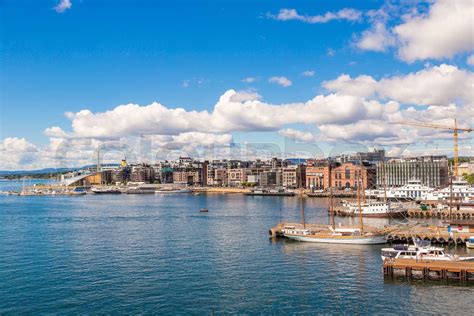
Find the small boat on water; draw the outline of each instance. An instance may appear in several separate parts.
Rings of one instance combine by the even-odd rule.
[[[470,236],[466,241],[466,247],[470,249],[474,249],[474,236]]]
[[[192,190],[188,188],[183,188],[181,189],[163,189],[155,190],[155,194],[166,194],[183,193],[192,193]]]
[[[414,241],[414,245],[395,245],[390,248],[384,248],[380,251],[382,252],[381,256],[382,260],[391,259],[412,259],[421,260],[444,261],[474,261],[474,257],[462,257],[445,253],[444,248],[431,246],[431,242],[418,239]]]
[[[122,193],[119,189],[113,188],[92,188],[91,191],[95,194],[120,194]]]
[[[208,212],[210,211],[206,208],[202,208],[201,207],[200,212],[205,213],[203,212]]]

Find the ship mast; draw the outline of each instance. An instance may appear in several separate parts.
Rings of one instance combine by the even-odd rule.
[[[359,221],[361,233],[363,232],[363,225],[362,210],[361,203],[360,188],[361,184],[360,177],[362,170],[361,165],[359,168],[359,174],[357,178],[357,200],[359,211]]]
[[[366,203],[365,186],[363,185],[364,179],[362,172],[362,167],[363,163],[362,162],[362,157],[360,153],[359,155],[359,159],[361,168],[360,172],[361,172],[360,174],[361,178],[362,190],[361,188],[362,194],[362,198],[364,203]]]
[[[386,185],[385,170],[384,159],[382,159],[381,164],[381,170],[382,182],[384,194],[384,203],[387,204],[387,200]]]
[[[298,185],[300,193],[299,192],[300,202],[300,210],[302,219],[303,229],[306,229],[305,218],[304,204],[303,197],[302,185],[302,181],[301,177],[302,177],[301,167],[302,166],[298,165],[299,173],[298,181]]]
[[[329,194],[330,212],[330,216],[332,228],[335,229],[334,209],[333,195],[332,186],[332,168],[330,162],[328,166],[329,172],[329,187],[330,191]]]

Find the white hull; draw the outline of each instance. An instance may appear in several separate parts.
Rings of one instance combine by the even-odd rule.
[[[474,257],[464,257],[444,256],[403,256],[403,259],[407,259],[431,261],[444,261],[448,262],[459,261],[474,261]],[[383,262],[387,259],[391,259],[389,257],[381,256]]]
[[[304,242],[322,243],[345,244],[373,245],[378,244],[385,244],[386,242],[385,236],[369,236],[365,237],[363,236],[357,237],[359,236],[353,236],[344,238],[338,237],[325,237],[309,236],[289,235],[285,235],[287,238]]]
[[[467,243],[466,241],[466,247],[470,249],[474,249],[474,243],[468,241]]]

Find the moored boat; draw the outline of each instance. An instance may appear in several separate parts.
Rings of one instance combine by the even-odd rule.
[[[381,256],[382,260],[391,259],[412,259],[421,260],[444,261],[474,261],[474,257],[462,257],[445,253],[444,248],[431,246],[431,243],[428,241],[418,240],[414,240],[414,245],[395,245],[390,248],[383,248],[381,251]]]
[[[466,247],[470,249],[474,249],[474,236],[470,236],[466,241]]]
[[[121,191],[119,189],[113,188],[92,188],[91,191],[95,194],[121,194]]]
[[[344,208],[338,213],[349,216],[356,216],[360,215],[363,217],[384,218],[387,217],[403,217],[407,215],[408,210],[399,204],[395,204],[388,202],[372,201],[368,201],[360,204],[360,206],[356,203],[349,203],[343,200],[342,203]]]
[[[305,242],[322,243],[347,244],[369,245],[382,244],[386,243],[385,235],[377,232],[365,232],[359,228],[343,227],[334,228],[330,226],[326,228],[327,230],[315,232],[308,229],[298,229],[294,227],[285,227],[283,231],[283,236],[291,239]]]

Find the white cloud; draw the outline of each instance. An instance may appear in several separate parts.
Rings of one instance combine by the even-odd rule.
[[[383,78],[377,82],[372,76],[363,75],[353,78],[347,75],[342,75],[336,79],[331,81],[327,81],[323,83],[324,87],[328,90],[344,94],[356,95],[364,97],[377,97],[390,99],[405,103],[420,105],[446,105],[452,102],[474,102],[474,73],[460,69],[455,66],[444,64],[437,66],[431,66],[419,71],[405,75]]]
[[[46,136],[53,137],[63,138],[67,136],[67,133],[59,127],[55,126],[48,128],[45,129],[44,133]]]
[[[241,80],[241,81],[245,83],[253,83],[257,81],[257,78],[253,77],[248,77]]]
[[[397,56],[402,60],[410,63],[418,60],[451,58],[460,53],[472,52],[474,48],[474,4],[472,0],[439,0],[429,1],[429,10],[424,10],[417,7],[418,3],[414,2],[414,6],[408,8],[403,6],[396,8],[392,5],[386,6],[379,10],[372,10],[367,13],[372,23],[371,28],[363,32],[356,40],[356,46],[363,50],[384,51],[389,47],[397,46]],[[402,16],[402,22],[389,28],[388,24],[390,19],[399,18],[402,11],[408,12]]]
[[[37,155],[38,149],[36,146],[29,142],[24,138],[9,137],[4,139],[0,144],[0,170],[8,170],[16,167],[17,166],[22,166],[27,167],[35,162],[35,159]]]
[[[279,130],[278,133],[281,136],[299,141],[304,142],[312,142],[316,140],[317,138],[311,133],[288,128],[288,129]]]
[[[292,81],[287,78],[283,76],[274,76],[268,79],[270,80],[267,80],[271,83],[275,83],[283,87],[288,87],[292,85]]]
[[[321,132],[320,139],[328,139],[350,141],[380,141],[380,138],[385,137],[392,137],[396,136],[395,127],[388,124],[381,124],[381,120],[361,120],[353,123],[342,125],[334,124],[320,125],[319,128]]]
[[[60,2],[53,8],[56,12],[61,13],[65,12],[66,10],[71,9],[72,5],[71,1],[69,0],[60,0]]]
[[[377,22],[373,25],[371,29],[364,31],[361,36],[356,43],[357,47],[363,50],[369,50],[373,51],[382,52],[386,50],[386,48],[395,45],[395,38],[386,27],[384,23]]]
[[[44,131],[49,136],[62,136],[66,134],[72,138],[84,137],[106,139],[113,139],[133,135],[175,135],[188,132],[217,133],[226,133],[236,131],[259,131],[278,130],[286,125],[295,123],[316,124],[345,123],[365,119],[380,117],[385,108],[391,108],[376,101],[366,100],[360,97],[340,94],[319,95],[303,103],[294,103],[277,105],[266,103],[260,100],[261,96],[254,92],[228,90],[219,99],[212,112],[204,111],[187,111],[181,108],[169,108],[156,102],[145,106],[134,104],[120,105],[110,111],[95,113],[89,110],[83,110],[76,113],[68,113],[68,117],[71,121],[72,131],[65,132],[55,126]]]
[[[474,50],[474,3],[470,0],[438,0],[431,5],[428,14],[416,14],[407,17],[405,22],[395,27],[394,31],[397,35],[401,45],[398,51],[399,57],[403,60],[410,62],[418,60],[431,59],[451,58],[458,53],[471,51]]]
[[[231,96],[229,100],[232,102],[242,103],[245,102],[250,101],[259,100],[263,97],[261,95],[254,91],[250,90],[249,91],[243,90],[245,91],[239,91]]]
[[[302,75],[302,76],[307,77],[313,77],[315,75],[315,71],[313,70],[307,70],[303,72]]]
[[[474,66],[474,54],[471,55],[467,57],[469,58],[467,58],[466,63],[469,65]]]
[[[358,10],[353,9],[349,8],[345,8],[335,12],[327,12],[323,15],[316,15],[312,16],[308,15],[301,15],[294,9],[281,9],[277,15],[268,15],[272,18],[281,21],[298,20],[307,23],[314,24],[325,23],[329,22],[333,20],[338,20],[357,21],[361,19],[362,13]]]

